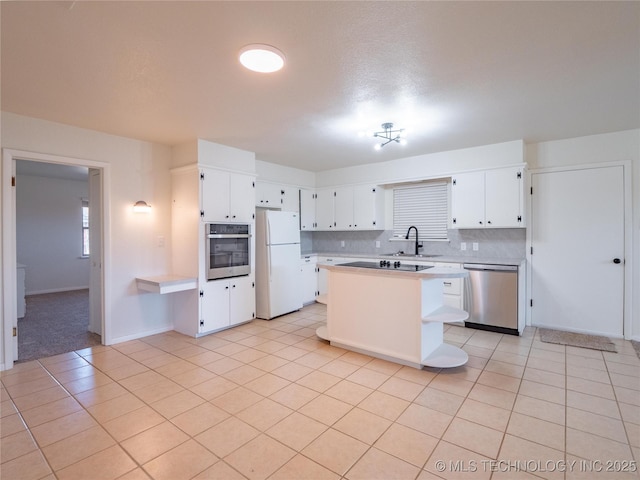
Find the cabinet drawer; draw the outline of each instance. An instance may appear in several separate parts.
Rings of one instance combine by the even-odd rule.
[[[461,295],[461,278],[448,278],[443,280],[444,286],[444,293],[450,295]]]

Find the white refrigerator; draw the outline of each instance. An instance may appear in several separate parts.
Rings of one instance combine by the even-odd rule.
[[[258,210],[256,217],[256,317],[263,319],[270,319],[302,308],[301,274],[300,265],[301,259],[299,221],[299,213],[268,210]]]

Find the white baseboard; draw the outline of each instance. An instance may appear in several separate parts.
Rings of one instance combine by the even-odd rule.
[[[142,332],[126,336],[114,338],[108,345],[113,345],[150,336],[158,334],[163,333],[169,332],[174,330],[173,326],[166,327],[160,328],[159,329]]]
[[[35,291],[25,292],[25,296],[34,295],[53,293],[58,293],[70,291],[85,290],[89,289],[89,286],[80,286],[76,287],[69,287],[54,289],[50,289]]]

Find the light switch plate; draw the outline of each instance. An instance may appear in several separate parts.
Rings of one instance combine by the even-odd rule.
[[[466,251],[467,247],[466,242],[461,242],[460,245],[460,250],[462,251]]]
[[[473,251],[478,251],[479,249],[479,244],[477,242],[473,242]]]

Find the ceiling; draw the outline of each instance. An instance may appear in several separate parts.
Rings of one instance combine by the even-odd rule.
[[[317,171],[519,139],[534,142],[640,128],[640,2],[404,2],[340,1],[260,2],[113,1],[42,2],[2,1],[1,8],[2,110],[128,137],[172,145],[200,138],[255,152],[258,160]],[[269,43],[286,53],[286,67],[276,74],[258,74],[242,69],[237,60],[238,50],[250,43]],[[411,130],[406,147],[393,143],[375,152],[373,138],[357,136],[359,131],[377,129],[385,121]]]

